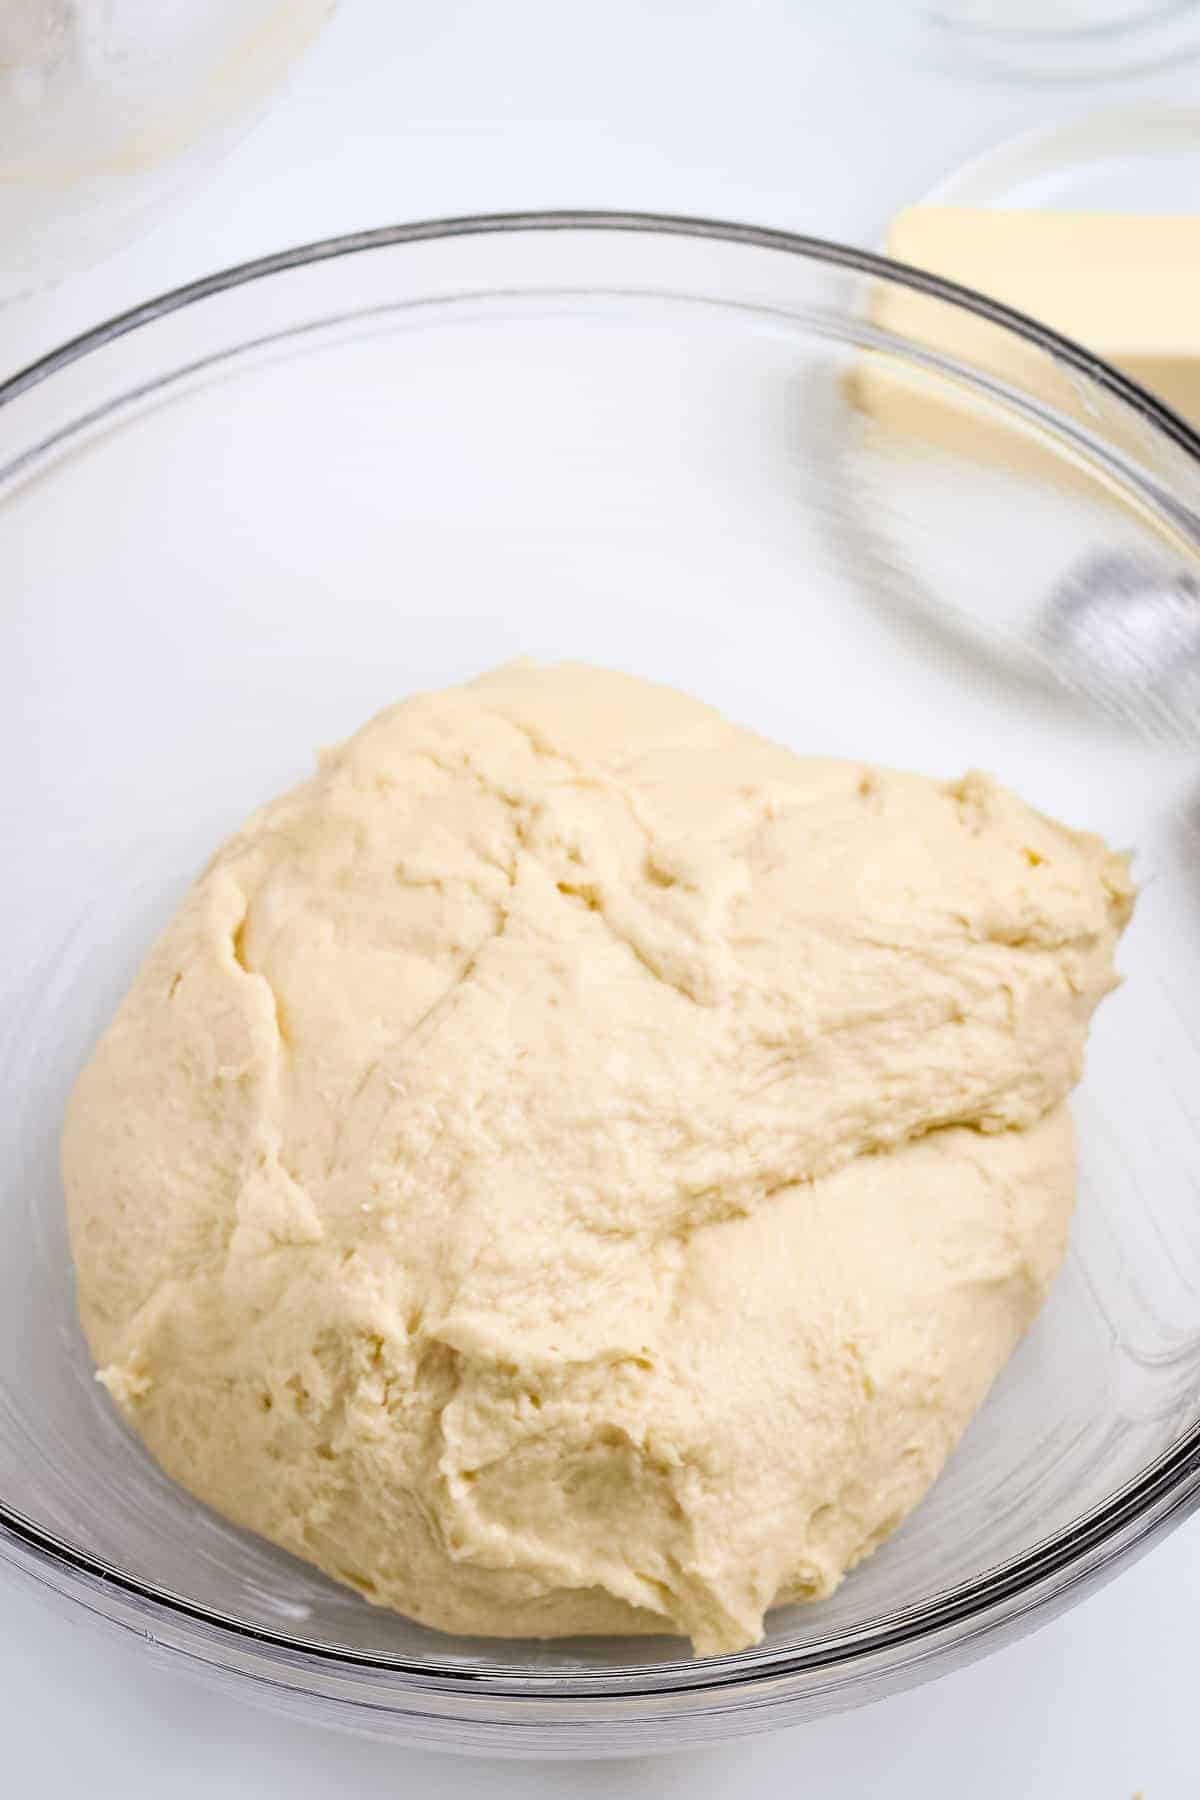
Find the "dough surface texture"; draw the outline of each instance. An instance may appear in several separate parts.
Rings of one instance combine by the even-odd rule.
[[[265,807],[217,854],[155,946],[76,1086],[62,1151],[82,1318],[106,1388],[167,1471],[202,1500],[378,1601],[448,1631],[509,1636],[673,1630],[705,1655],[753,1644],[773,1603],[825,1596],[920,1500],[1046,1293],[1063,1255],[1076,1180],[1066,1102],[1133,898],[1125,859],[1045,818],[978,773],[955,782],[794,755],[669,689],[592,667],[519,665],[390,708],[322,760],[314,778]]]

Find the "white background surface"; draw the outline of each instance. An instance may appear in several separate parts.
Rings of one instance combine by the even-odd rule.
[[[347,0],[271,114],[194,196],[142,243],[53,291],[0,312],[0,371],[6,372],[116,310],[195,275],[296,241],[414,217],[545,206],[629,207],[739,218],[872,244],[892,210],[994,139],[1110,98],[1200,95],[1200,64],[1088,92],[959,79],[911,68],[869,24],[885,9],[823,0],[505,0]],[[869,1710],[699,1755],[584,1765],[483,1763],[414,1753],[282,1722],[198,1686],[129,1645],[46,1610],[34,1589],[0,1582],[0,1794],[45,1796],[344,1795],[617,1796],[918,1796],[923,1800],[1133,1800],[1194,1800],[1200,1789],[1192,1746],[1197,1664],[1193,1620],[1200,1606],[1200,1521],[1192,1522],[1076,1611],[973,1668]]]

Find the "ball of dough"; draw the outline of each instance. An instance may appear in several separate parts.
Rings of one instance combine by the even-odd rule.
[[[322,761],[314,779],[259,811],[210,864],[155,947],[76,1087],[64,1136],[64,1166],[82,1317],[108,1390],[167,1471],[204,1501],[381,1603],[445,1630],[505,1636],[679,1630],[706,1654],[753,1644],[776,1602],[827,1595],[923,1495],[1045,1294],[1062,1256],[1075,1183],[1072,1129],[1064,1106],[1132,899],[1125,859],[1039,815],[981,774],[954,783],[791,754],[670,690],[590,667],[520,665],[390,708]]]

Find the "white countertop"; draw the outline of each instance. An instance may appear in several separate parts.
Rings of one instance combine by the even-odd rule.
[[[115,311],[186,279],[293,242],[416,217],[553,206],[633,208],[743,219],[871,244],[890,212],[957,161],[1014,131],[1108,99],[1195,94],[1196,65],[1109,89],[1022,88],[916,71],[875,40],[869,21],[884,9],[841,0],[608,0],[602,8],[551,0],[343,0],[342,9],[271,113],[198,192],[142,242],[53,291],[0,312],[0,371],[6,372]],[[865,1711],[695,1755],[583,1765],[485,1763],[412,1752],[284,1722],[210,1691],[150,1660],[142,1649],[47,1609],[34,1589],[0,1577],[0,1711],[4,1794],[158,1796],[379,1795],[430,1790],[445,1796],[810,1795],[815,1798],[922,1795],[922,1800],[1133,1800],[1192,1800],[1200,1788],[1190,1741],[1196,1681],[1191,1608],[1200,1609],[1200,1521],[1190,1523],[1080,1608],[972,1668]]]

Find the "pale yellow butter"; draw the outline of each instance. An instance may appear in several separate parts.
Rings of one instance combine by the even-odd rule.
[[[918,205],[899,214],[890,228],[887,249],[892,257],[967,286],[1018,309],[1085,346],[1136,379],[1193,422],[1200,422],[1200,216],[1117,215],[1099,212],[1001,211]],[[968,347],[978,326],[968,315],[959,316]],[[943,347],[952,351],[959,336],[954,330]]]

